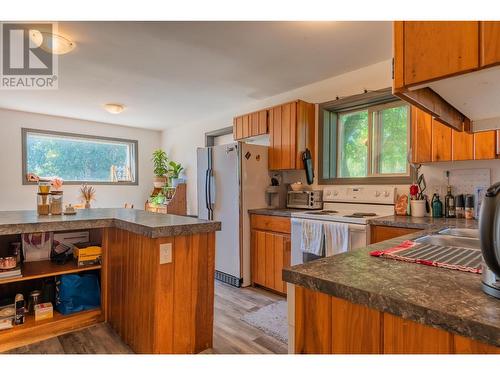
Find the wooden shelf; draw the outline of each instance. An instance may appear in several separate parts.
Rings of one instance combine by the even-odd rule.
[[[100,269],[102,265],[77,266],[76,262],[70,262],[63,265],[57,265],[48,260],[47,261],[27,262],[22,265],[22,276],[0,279],[0,284],[10,283],[35,279],[73,273],[78,273],[86,271]]]
[[[53,318],[39,321],[35,321],[34,316],[30,315],[26,315],[26,322],[22,325],[16,326],[10,329],[0,331],[0,352],[6,351],[17,347],[27,345],[31,343],[57,336],[57,335],[97,323],[103,321],[103,315],[102,311],[99,307],[98,309],[89,310],[67,315],[63,315],[55,311]]]

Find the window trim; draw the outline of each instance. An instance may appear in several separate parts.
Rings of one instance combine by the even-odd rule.
[[[135,178],[134,181],[120,181],[116,182],[106,181],[94,181],[90,180],[86,181],[68,181],[64,180],[64,185],[81,185],[86,183],[94,185],[133,186],[139,186],[139,164],[138,155],[139,151],[138,146],[138,140],[127,139],[92,135],[57,131],[27,128],[21,128],[22,136],[22,148],[22,185],[36,185],[36,182],[27,181],[27,141],[28,133],[33,133],[57,136],[80,138],[91,140],[95,140],[108,141],[132,144],[134,153],[133,158],[133,169]]]
[[[414,180],[415,174],[413,168],[409,167],[409,175],[377,175],[365,177],[348,177],[344,178],[340,177],[324,178],[323,175],[324,165],[323,161],[324,147],[324,112],[327,111],[336,114],[338,122],[338,114],[344,112],[353,112],[368,107],[380,107],[398,102],[402,102],[401,99],[393,95],[391,87],[379,90],[373,91],[336,100],[323,103],[319,105],[318,122],[318,171],[319,177],[317,182],[321,185],[377,185],[400,184],[404,185],[411,184]],[[408,148],[411,149],[411,108],[409,108],[408,115]],[[339,166],[338,161],[338,134],[339,128],[337,123],[336,129],[337,135],[335,138],[337,143],[334,147],[336,154],[335,165],[336,173]],[[368,130],[371,132],[371,125]],[[369,146],[371,152],[372,145]]]

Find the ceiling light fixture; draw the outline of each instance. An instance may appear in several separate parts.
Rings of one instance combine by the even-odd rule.
[[[121,104],[109,103],[107,104],[105,104],[104,107],[106,111],[112,114],[118,114],[124,111],[125,107],[125,106]]]
[[[60,35],[42,31],[36,30],[30,30],[30,39],[36,46],[41,47],[44,51],[58,55],[66,54],[70,52],[75,48],[76,44],[72,41]]]

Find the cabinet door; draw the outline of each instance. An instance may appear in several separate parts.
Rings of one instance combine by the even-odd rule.
[[[295,156],[296,116],[296,102],[277,106],[269,110],[269,127],[270,139],[269,162],[269,169],[274,170],[286,170],[295,168]]]
[[[240,116],[233,119],[233,137],[235,140],[239,140],[243,138],[243,118],[244,117]]]
[[[247,138],[251,135],[250,132],[250,115],[246,115],[242,116],[242,124],[243,122],[242,128],[243,126],[242,133],[242,138]]]
[[[303,152],[307,149],[309,149],[313,158],[315,158],[315,104],[309,103],[299,100],[297,103],[297,124],[296,137],[295,144],[296,142],[295,151],[295,169],[303,169],[303,163],[302,158]]]
[[[473,160],[474,156],[474,138],[473,134],[464,131],[460,132],[452,130],[452,161],[465,160]]]
[[[452,158],[452,129],[442,123],[438,119],[433,119],[432,130],[432,162],[446,161],[450,161]]]
[[[412,161],[415,163],[424,163],[432,161],[432,119],[431,115],[423,111],[416,107],[412,106],[411,109],[411,119],[412,141],[411,152],[412,150]]]
[[[258,134],[260,135],[267,134],[268,132],[268,112],[267,110],[263,110],[258,112],[258,127],[259,125]]]
[[[259,135],[259,113],[257,112],[250,114],[250,136],[254,136]]]
[[[383,317],[383,338],[384,342],[383,353],[386,354],[451,354],[453,350],[452,335],[448,332],[398,317],[384,312]]]
[[[258,230],[251,230],[251,251],[252,273],[251,278],[253,283],[261,285],[265,285],[265,281],[266,277],[265,273],[266,249],[266,232]]]
[[[496,131],[486,131],[482,132],[474,133],[474,160],[481,160],[496,159]]]
[[[406,86],[465,72],[471,71],[479,67],[479,22],[473,21],[409,21],[404,23],[404,81]]]
[[[480,21],[480,63],[481,67],[483,67],[500,63],[500,22],[496,21]]]

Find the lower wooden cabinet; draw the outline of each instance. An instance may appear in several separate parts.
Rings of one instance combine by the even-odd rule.
[[[375,243],[380,242],[405,235],[420,231],[420,229],[394,227],[388,226],[370,225],[370,245]]]
[[[500,354],[500,347],[493,346],[439,329],[402,318],[388,313],[384,313],[366,306],[352,303],[348,301],[306,288],[295,286],[295,324],[294,351],[298,354]]]
[[[284,294],[286,293],[286,284],[282,279],[282,271],[284,266],[290,266],[291,256],[290,235],[286,234],[257,230],[253,229],[251,233],[252,283],[271,289]]]

